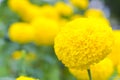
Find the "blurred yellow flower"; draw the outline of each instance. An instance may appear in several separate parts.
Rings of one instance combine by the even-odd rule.
[[[113,42],[113,38],[112,31],[111,27],[109,25],[99,24],[99,20],[92,20],[92,18],[79,18],[81,19],[77,19],[70,22],[65,26],[63,28],[60,32],[55,39],[55,46],[54,46],[56,54],[59,60],[61,60],[65,65],[66,66],[70,68],[77,68],[86,69],[92,64],[97,63],[101,60],[105,58],[111,51]]]
[[[75,6],[80,8],[81,9],[87,9],[89,4],[89,0],[70,0],[71,3]]]
[[[60,17],[58,11],[55,7],[50,5],[38,6],[34,4],[30,3],[30,1],[28,0],[9,0],[8,3],[9,8],[18,14],[22,19],[22,20],[30,22],[34,19],[38,17],[43,17],[54,20],[59,20]],[[62,13],[69,13],[67,12],[73,13],[72,12],[71,8],[69,6],[65,5],[65,7],[66,7],[64,11],[67,11]],[[71,12],[69,11],[71,10]]]
[[[116,67],[120,62],[120,30],[115,30],[113,31],[114,37],[115,39],[113,40],[115,40],[111,54],[108,56],[113,62]]]
[[[10,8],[11,9],[16,12],[21,16],[22,20],[30,22],[32,22],[30,21],[37,17],[43,17],[55,20],[58,20],[59,18],[59,14],[58,13],[54,7],[49,5],[45,5],[41,7],[33,4],[29,2],[31,1],[28,0],[9,0],[8,3],[8,4]]]
[[[103,26],[103,24],[107,24],[108,25],[109,24],[110,26],[110,24],[107,18],[106,19],[104,14],[101,10],[95,9],[89,9],[85,12],[84,16],[88,18],[92,18],[94,21],[98,18],[100,19],[98,19],[100,23],[98,25],[102,24]],[[103,22],[104,22],[105,23],[103,23]]]
[[[56,21],[44,18],[37,18],[33,20],[31,24],[35,27],[35,35],[34,40],[37,45],[52,45],[54,40],[54,38],[57,34],[59,30],[59,27],[57,22]]]
[[[41,14],[40,7],[32,4],[30,5],[28,5],[30,6],[26,5],[27,7],[24,8],[24,11],[19,10],[19,13],[17,13],[21,16],[22,20],[30,22],[32,22],[30,21],[39,16],[41,16]],[[22,6],[22,5],[21,4],[21,6]]]
[[[18,13],[20,12],[24,12],[25,10],[30,4],[29,0],[8,0],[8,5],[10,9]]]
[[[35,79],[30,77],[23,76],[18,77],[16,80],[37,80],[39,79]]]
[[[54,20],[58,20],[59,19],[59,15],[57,11],[53,6],[49,5],[45,5],[41,7],[40,8],[40,12],[41,10],[40,15],[40,16],[50,19]]]
[[[22,58],[22,51],[15,51],[14,53],[13,51],[12,57],[13,59],[18,60]]]
[[[87,17],[92,17],[90,18],[97,17],[104,18],[105,16],[103,12],[101,10],[95,9],[91,8],[93,9],[88,9],[85,13],[84,15]]]
[[[72,8],[67,4],[63,2],[57,2],[55,5],[55,9],[57,10],[60,15],[70,16],[73,12]]]
[[[30,24],[26,23],[19,22],[17,23],[13,23],[10,27],[8,31],[9,36],[10,40],[14,41],[12,42],[17,42],[21,44],[27,43],[32,41],[34,36],[34,29]]]
[[[45,5],[40,7],[41,6],[34,5],[32,4],[26,8],[24,12],[22,11],[21,10],[19,14],[23,20],[28,21],[30,22],[36,18],[40,17],[43,18],[43,17],[46,18],[54,20],[58,20],[59,19],[59,15],[55,8],[53,6],[49,5]]]
[[[72,20],[84,17],[85,16],[83,16],[79,14],[74,14],[76,15],[71,16],[71,20]]]
[[[108,80],[110,76],[111,76],[114,71],[114,67],[112,62],[109,58],[105,58],[105,59],[98,63],[90,67],[91,72],[92,76],[92,79],[95,80]],[[79,80],[89,80],[88,74],[87,70],[73,69],[69,69],[72,74]]]
[[[12,57],[14,60],[18,60],[22,59],[24,54],[23,51],[19,50],[16,51],[15,50],[12,54]],[[36,56],[34,53],[29,52],[25,54],[25,59],[26,61],[30,61],[35,60]]]

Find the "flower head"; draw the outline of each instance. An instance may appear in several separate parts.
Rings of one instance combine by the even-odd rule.
[[[97,20],[95,21],[91,19],[93,18],[79,18],[81,19],[77,19],[70,22],[65,26],[63,28],[60,33],[59,33],[55,39],[55,46],[54,46],[56,54],[59,60],[61,60],[67,67],[72,68],[77,68],[86,69],[92,64],[97,63],[101,60],[105,58],[111,51],[112,46],[113,42],[113,39],[112,30],[110,26],[106,24],[99,24],[102,23],[101,21]]]
[[[112,50],[112,51],[108,57],[113,61],[115,67],[116,66],[120,63],[120,30],[113,30],[114,40],[115,38],[114,44]]]
[[[13,51],[12,57],[13,59],[18,60],[22,58],[22,51],[15,51],[14,53]]]
[[[87,9],[89,4],[89,0],[70,0],[70,1],[73,5],[82,9]]]
[[[12,53],[12,58],[15,60],[19,60],[23,58],[23,55],[26,61],[31,61],[35,60],[36,56],[34,53],[30,52],[25,53],[21,50],[17,50]]]
[[[94,65],[90,67],[91,71],[92,77],[93,80],[108,80],[108,79],[112,74],[114,70],[113,64],[111,60],[109,58],[105,58],[105,59],[101,61],[101,62]],[[76,69],[69,69],[72,74],[77,78],[81,80],[89,80],[89,79],[88,75],[87,70],[82,70],[78,69],[80,70]]]
[[[23,43],[21,44],[31,42],[33,39],[34,33],[34,29],[30,24],[26,23],[22,23],[18,22],[20,23],[15,23],[11,25],[8,31],[9,36],[10,40],[12,40],[14,42]]]
[[[40,15],[40,16],[50,19],[54,20],[58,20],[59,19],[59,15],[57,10],[55,9],[56,8],[50,5],[45,5],[41,7],[40,8],[40,12],[41,10]]]
[[[18,9],[19,12],[17,13],[21,16],[22,20],[29,22],[32,22],[30,21],[39,16],[41,16],[41,12],[40,7],[36,5],[31,4],[29,5],[25,5],[27,6],[23,8],[25,9],[19,10]],[[21,6],[22,6],[22,5],[21,4]],[[23,12],[23,10],[24,10],[24,11]]]
[[[68,5],[63,2],[57,2],[55,5],[55,9],[57,10],[60,15],[66,15],[64,16],[68,15],[71,15],[73,12],[72,8]]]
[[[10,9],[16,12],[23,11],[24,11],[24,9],[30,5],[30,4],[29,0],[8,0],[8,5]]]
[[[16,80],[38,80],[30,77],[23,76],[18,77]]]
[[[105,17],[104,13],[100,10],[96,9],[89,9],[85,12],[85,16],[88,17]]]
[[[31,24],[35,27],[35,33],[34,42],[38,45],[52,45],[54,40],[54,38],[57,34],[59,30],[59,27],[57,22],[56,21],[44,18],[37,18],[33,20]]]

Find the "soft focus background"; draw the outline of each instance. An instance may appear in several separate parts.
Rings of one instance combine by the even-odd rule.
[[[55,54],[53,41],[55,36],[59,31],[66,23],[75,19],[78,18],[86,16],[87,17],[104,17],[104,20],[109,20],[111,25],[114,30],[116,29],[120,29],[120,22],[119,24],[120,18],[120,0],[89,0],[91,1],[85,0],[80,0],[81,2],[82,3],[78,3],[79,1],[76,4],[75,0],[0,0],[0,80],[14,80],[18,77],[22,75],[24,75],[40,79],[41,80],[76,80],[76,76],[75,78],[69,71],[58,59]],[[108,78],[111,80],[120,80],[120,78],[117,73],[116,68],[113,74]],[[87,10],[92,9],[91,12]]]

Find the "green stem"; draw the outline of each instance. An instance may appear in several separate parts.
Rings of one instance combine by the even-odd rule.
[[[21,68],[21,75],[26,75],[26,59],[25,61],[26,55],[26,51],[24,49],[22,52],[22,58],[21,63],[22,61]]]
[[[89,80],[92,80],[92,77],[90,69],[87,69],[88,75],[89,76]]]

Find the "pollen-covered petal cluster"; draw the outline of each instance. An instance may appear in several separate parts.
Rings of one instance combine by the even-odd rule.
[[[112,30],[110,26],[106,24],[101,24],[102,22],[98,20],[92,20],[92,18],[79,18],[81,19],[77,19],[70,22],[65,26],[64,27],[60,32],[55,39],[55,46],[54,46],[56,54],[59,60],[61,60],[65,65],[66,66],[70,68],[78,68],[85,69],[89,68],[91,64],[97,63],[106,57],[111,51],[112,46],[113,42],[113,37]]]

